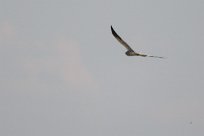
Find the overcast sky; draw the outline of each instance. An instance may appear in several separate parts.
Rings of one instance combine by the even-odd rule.
[[[0,0],[0,135],[5,136],[203,136],[204,132],[204,0],[198,0],[74,0]],[[129,57],[125,55],[125,48],[118,43],[111,33],[110,28],[111,24],[121,37],[137,52],[152,55],[163,56],[167,59],[161,59],[138,57]]]

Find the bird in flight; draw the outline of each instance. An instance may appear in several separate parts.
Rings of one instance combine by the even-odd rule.
[[[111,25],[111,30],[114,37],[127,49],[126,54],[128,56],[136,56],[147,57],[162,58],[164,57],[155,56],[151,56],[143,54],[138,53],[133,50],[120,36],[116,33],[112,26]]]

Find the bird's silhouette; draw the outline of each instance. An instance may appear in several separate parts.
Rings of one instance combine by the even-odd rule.
[[[127,49],[126,54],[128,56],[136,56],[147,57],[162,58],[164,57],[156,56],[151,56],[143,54],[138,53],[133,50],[120,36],[116,33],[112,26],[111,25],[111,30],[114,37]]]

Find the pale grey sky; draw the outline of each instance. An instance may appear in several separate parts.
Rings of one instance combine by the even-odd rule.
[[[0,135],[7,136],[131,136],[203,136],[204,132],[204,27],[204,1],[200,0],[105,0],[26,0],[0,0],[0,126]],[[167,59],[160,59],[136,57],[126,57],[125,50],[113,37],[110,30],[111,24],[118,34],[130,44],[133,49],[142,53],[167,57]]]

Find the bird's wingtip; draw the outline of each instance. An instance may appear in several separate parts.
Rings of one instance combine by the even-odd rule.
[[[115,30],[113,28],[111,24],[111,30],[114,35],[116,34]]]
[[[111,30],[113,30],[112,24],[111,26]]]

